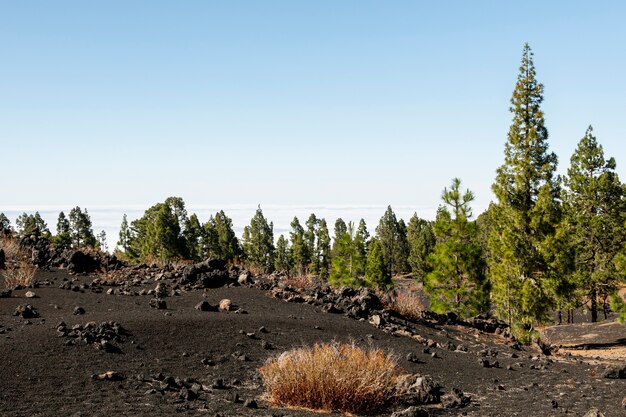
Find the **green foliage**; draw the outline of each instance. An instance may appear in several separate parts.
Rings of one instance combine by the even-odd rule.
[[[186,246],[186,253],[189,259],[196,261],[202,260],[202,242],[204,231],[196,214],[194,212],[185,222],[185,226],[182,234],[184,238]]]
[[[16,220],[16,229],[19,236],[23,236],[34,231],[34,230],[38,230],[40,234],[46,237],[50,237],[50,232],[45,221],[42,218],[38,212],[35,212],[35,214],[28,214],[24,212]]]
[[[319,267],[319,275],[323,278],[328,278],[330,270],[331,240],[326,220],[322,218],[319,222],[316,232],[317,239],[316,256]]]
[[[265,272],[272,272],[274,265],[274,251],[275,249],[273,241],[273,223],[268,223],[263,215],[260,205],[251,221],[250,225],[244,228],[243,239],[243,248],[246,259],[254,267],[259,268]]]
[[[10,221],[4,213],[0,213],[0,234],[12,234],[13,232],[12,226]]]
[[[380,243],[390,275],[406,272],[409,268],[407,262],[409,254],[409,245],[407,239],[407,233],[405,225],[401,219],[400,223],[396,218],[395,214],[390,205],[387,209],[376,229],[377,237]]]
[[[52,240],[58,247],[63,248],[67,248],[71,247],[70,224],[63,211],[62,210],[59,214],[56,227],[57,233]]]
[[[188,259],[188,247],[183,228],[187,223],[187,214],[183,200],[178,197],[169,197],[162,203],[158,203],[146,210],[141,218],[135,220],[131,223],[129,244],[126,252],[128,257],[133,260],[150,261],[155,260],[168,261],[176,259]]]
[[[281,234],[278,239],[276,245],[275,257],[274,264],[274,268],[276,271],[289,273],[291,269],[290,264],[290,258],[289,253],[288,240]]]
[[[306,270],[309,263],[309,258],[307,244],[305,241],[304,230],[299,222],[298,218],[296,216],[291,223],[292,231],[290,234],[290,241],[291,245],[290,250],[290,263],[298,274],[302,274],[306,273]]]
[[[476,223],[469,221],[472,215],[470,205],[474,198],[473,193],[468,190],[463,194],[460,188],[461,180],[454,178],[450,189],[445,188],[442,196],[445,206],[439,208],[434,227],[436,242],[434,249],[428,260],[434,270],[425,277],[425,288],[430,297],[432,309],[437,312],[452,311],[463,317],[470,317],[489,309],[487,282],[484,275],[484,267],[481,248],[475,241],[477,233]]]
[[[393,287],[393,282],[387,268],[380,243],[377,239],[372,239],[369,244],[369,252],[367,256],[365,275],[365,283],[367,286],[385,289],[389,289]]]
[[[498,201],[491,209],[491,233],[488,240],[489,254],[489,269],[493,292],[492,299],[496,306],[497,314],[511,324],[543,321],[552,303],[550,284],[555,272],[550,266],[549,244],[555,233],[555,227],[560,216],[558,201],[560,191],[558,182],[553,177],[557,163],[556,154],[548,152],[548,134],[540,106],[543,100],[543,85],[537,82],[532,52],[526,43],[524,50],[516,86],[511,99],[513,118],[505,148],[505,159],[503,165],[498,168],[496,180],[492,187]],[[522,297],[524,289],[537,298],[531,302]]]
[[[626,303],[622,297],[619,294],[615,293],[610,296],[611,305],[611,309],[615,312],[619,314],[619,322],[623,325],[626,321]]]
[[[242,250],[239,242],[233,229],[232,220],[225,214],[223,210],[220,210],[203,225],[203,231],[201,235],[201,256],[204,258],[217,258],[229,261],[233,261],[242,256]]]
[[[316,244],[317,230],[319,222],[314,213],[311,213],[306,223],[307,228],[303,236],[305,244],[305,260],[307,263],[307,270],[312,273],[319,274],[320,270],[320,260],[317,253],[318,249]]]
[[[97,242],[92,229],[92,222],[87,210],[81,211],[81,208],[77,206],[70,211],[69,216],[69,232],[73,248],[77,248],[86,246],[95,247],[96,243]]]
[[[432,269],[428,261],[428,256],[433,250],[436,241],[432,223],[426,220],[419,218],[416,213],[411,218],[407,227],[407,239],[409,247],[409,252],[408,263],[415,278],[423,280],[426,275],[432,271]]]
[[[570,272],[573,283],[577,290],[590,301],[592,322],[597,321],[597,298],[607,299],[616,289],[618,282],[618,273],[614,260],[622,249],[625,242],[624,223],[624,189],[615,170],[616,164],[613,158],[605,160],[602,146],[598,143],[590,126],[572,156],[565,183],[566,187],[563,194],[564,208],[564,217],[559,229],[567,238],[573,258]]]
[[[334,254],[332,260],[332,268],[330,273],[329,284],[336,286],[360,286],[363,282],[361,278],[365,268],[365,260],[358,248],[362,243],[358,235],[355,234],[354,225],[351,221],[348,226],[341,236],[334,243]]]
[[[125,215],[124,213],[122,222],[120,226],[119,239],[117,245],[126,253],[129,251],[131,243],[131,231],[128,222],[126,213]]]

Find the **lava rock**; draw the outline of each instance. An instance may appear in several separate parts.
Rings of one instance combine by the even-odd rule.
[[[19,316],[26,319],[41,317],[37,311],[33,306],[29,304],[24,304],[26,305],[21,305],[17,306],[15,312],[12,314],[15,316]]]
[[[429,417],[429,413],[426,411],[414,406],[411,406],[406,409],[402,411],[398,411],[393,413],[390,417]]]
[[[167,309],[167,306],[166,301],[161,298],[152,298],[149,302],[150,307],[161,310]]]
[[[35,292],[31,291],[28,291],[24,294],[25,298],[38,298]]]
[[[464,407],[468,405],[471,401],[470,397],[465,395],[462,391],[454,387],[451,392],[446,394],[442,396],[441,401],[444,408],[455,408]]]
[[[421,376],[417,374],[407,374],[398,378],[397,389],[400,394],[400,399],[402,403],[409,405],[417,405],[422,404],[437,403],[440,401],[441,393],[440,387],[428,376]]]
[[[622,366],[615,366],[606,368],[602,375],[603,378],[614,379],[626,379],[626,365]]]
[[[91,273],[100,270],[102,266],[99,259],[94,256],[85,253],[79,250],[76,250],[69,256],[67,269],[73,273]]]
[[[73,310],[73,314],[76,315],[84,315],[86,311],[85,310],[83,307],[79,306],[78,306]]]
[[[230,311],[233,306],[232,301],[228,299],[222,299],[219,303],[219,310],[224,311]]]
[[[218,306],[212,306],[208,301],[204,300],[196,305],[194,308],[200,311],[218,311]]]

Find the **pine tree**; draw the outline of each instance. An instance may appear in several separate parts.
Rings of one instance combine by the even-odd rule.
[[[492,188],[499,202],[494,206],[492,232],[489,238],[490,262],[489,268],[493,290],[492,296],[499,316],[518,328],[532,329],[533,325],[545,319],[547,310],[552,306],[549,285],[552,272],[546,259],[546,244],[554,234],[554,230],[559,218],[559,184],[553,177],[557,163],[556,154],[548,152],[548,134],[540,106],[543,100],[543,85],[537,82],[532,52],[526,43],[523,50],[522,60],[516,86],[511,99],[513,118],[505,148],[505,162],[497,171],[496,181]]]
[[[292,231],[290,234],[290,263],[294,268],[296,273],[300,275],[305,274],[308,261],[306,243],[304,239],[304,230],[299,222],[298,218],[295,216],[291,223]]]
[[[561,228],[565,228],[574,254],[573,281],[578,289],[587,299],[590,304],[591,321],[596,323],[598,315],[597,298],[605,300],[616,290],[619,275],[614,262],[616,256],[621,252],[625,239],[623,229],[625,208],[624,203],[624,189],[615,170],[616,166],[614,158],[605,160],[602,146],[596,140],[591,125],[579,143],[572,157],[565,182],[566,188],[563,193],[564,217]]]
[[[69,231],[73,248],[79,248],[85,246],[89,246],[94,247],[96,244],[96,239],[93,233],[91,219],[87,210],[81,211],[81,208],[77,206],[70,211],[69,216]]]
[[[439,208],[434,227],[436,242],[433,252],[428,258],[434,270],[425,277],[425,288],[430,297],[431,307],[434,311],[441,313],[450,310],[463,317],[469,317],[488,310],[488,294],[481,251],[480,246],[474,242],[477,233],[476,224],[470,221],[472,215],[470,204],[474,198],[473,193],[468,190],[463,194],[460,188],[461,181],[456,177],[452,182],[450,189],[445,188],[442,196],[445,206]]]
[[[319,274],[320,270],[319,259],[317,255],[316,238],[319,221],[313,212],[311,213],[306,223],[307,230],[304,232],[305,250],[305,258],[307,262],[307,268],[310,273]]]
[[[28,214],[24,212],[24,213],[17,218],[16,223],[18,235],[23,236],[34,231],[38,231],[40,235],[46,237],[50,237],[50,232],[48,228],[46,223],[40,215],[39,212],[35,212],[35,214]]]
[[[7,217],[4,213],[0,213],[0,236],[5,235],[9,235],[13,233],[13,231],[10,220]]]
[[[432,223],[426,220],[419,218],[415,212],[409,221],[407,229],[407,238],[409,246],[409,254],[408,261],[413,275],[416,279],[423,280],[426,275],[432,270],[427,260],[428,256],[433,250],[435,243],[435,237]]]
[[[103,251],[106,252],[108,251],[108,247],[106,237],[106,232],[102,229],[97,235],[96,237],[97,243],[98,248]]]
[[[250,225],[244,228],[243,239],[243,247],[246,258],[251,265],[260,269],[265,272],[272,272],[274,265],[274,251],[275,249],[273,241],[273,223],[268,223],[263,215],[260,205],[251,221]]]
[[[383,289],[389,289],[393,287],[393,282],[386,266],[380,243],[377,239],[371,239],[369,246],[369,252],[367,256],[365,278],[365,282],[367,286]]]
[[[275,259],[274,269],[279,272],[289,273],[291,268],[290,267],[290,258],[289,253],[288,240],[281,234],[278,239],[276,244]]]
[[[117,245],[123,250],[126,255],[130,254],[129,253],[132,235],[129,226],[126,213],[125,215],[124,213],[122,222],[120,226],[120,230],[119,232]]]
[[[338,243],[342,240],[344,236],[347,231],[347,226],[343,219],[339,218],[335,221],[334,228],[334,232],[332,248],[331,255],[332,257],[336,256],[338,249]]]
[[[58,216],[56,228],[57,233],[53,240],[59,248],[69,248],[71,245],[70,228],[70,224],[63,211],[61,211]]]
[[[316,258],[318,259],[319,269],[319,275],[323,278],[328,278],[330,272],[331,250],[331,241],[327,224],[326,219],[321,219],[319,222],[318,228],[316,232],[317,236],[317,249]]]
[[[219,210],[214,217],[214,227],[217,240],[217,256],[222,259],[229,261],[232,261],[241,256],[242,252],[240,244],[233,229],[232,219],[225,214],[223,210]]]
[[[409,255],[406,227],[403,221],[398,221],[391,207],[390,205],[381,219],[376,229],[377,237],[380,243],[390,275],[406,272],[408,268],[407,259]]]
[[[365,270],[365,264],[366,260],[358,250],[359,242],[355,232],[354,224],[350,221],[346,230],[335,242],[335,254],[332,260],[332,268],[330,273],[329,282],[331,285],[340,286],[346,285],[353,286],[360,286],[363,282],[362,277]]]
[[[194,212],[185,222],[185,226],[182,235],[184,237],[186,250],[185,254],[187,258],[196,261],[202,260],[202,241],[204,230],[202,227],[196,214]]]

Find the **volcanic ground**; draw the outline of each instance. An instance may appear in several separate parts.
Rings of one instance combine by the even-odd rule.
[[[70,275],[63,269],[37,272],[38,288],[13,291],[9,298],[0,298],[0,416],[171,416],[175,415],[222,416],[320,416],[316,411],[275,407],[266,402],[258,369],[270,357],[292,348],[320,342],[340,341],[382,348],[396,356],[401,367],[408,373],[431,376],[444,393],[459,388],[471,401],[463,407],[444,408],[441,403],[417,406],[422,415],[441,416],[583,416],[595,407],[607,417],[625,415],[622,401],[626,395],[626,381],[619,367],[624,358],[619,351],[606,354],[606,348],[617,349],[624,342],[622,325],[608,323],[555,327],[544,330],[547,338],[562,349],[548,356],[535,347],[521,347],[501,334],[486,333],[470,326],[406,321],[410,332],[396,331],[338,313],[304,302],[287,302],[258,285],[231,285],[209,289],[195,289],[164,297],[166,309],[158,309],[150,305],[153,296],[146,293],[158,283],[151,275],[135,281],[129,294],[105,285],[96,290],[92,284],[96,275]],[[230,311],[201,311],[195,307],[202,301],[215,305],[228,298],[234,306]],[[29,304],[38,312],[38,317],[14,315],[17,307]],[[401,414],[408,406],[397,403],[380,415]],[[36,298],[25,298],[28,290],[35,292]]]

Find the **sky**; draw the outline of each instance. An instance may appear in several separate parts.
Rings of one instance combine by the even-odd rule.
[[[387,205],[432,219],[444,188],[457,176],[475,193],[474,212],[478,215],[494,198],[490,188],[502,159],[510,119],[509,106],[525,41],[533,48],[538,80],[545,85],[544,105],[551,149],[559,156],[559,173],[565,173],[572,153],[590,123],[606,154],[617,159],[619,175],[626,177],[621,161],[626,161],[626,48],[626,3],[619,1],[512,1],[233,1],[0,1],[0,211],[16,212],[80,206],[94,212],[110,210],[120,223],[122,212],[141,211],[169,196],[181,196],[195,210],[244,207],[250,218],[258,204],[277,215],[290,206],[295,213],[343,208],[356,220],[375,209],[379,219]],[[101,221],[94,220],[94,229],[110,228]]]

